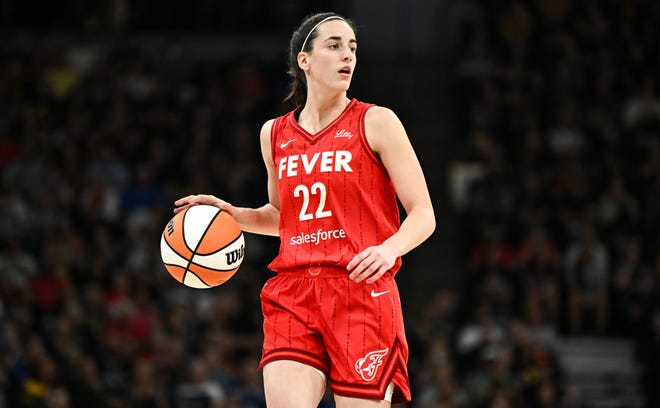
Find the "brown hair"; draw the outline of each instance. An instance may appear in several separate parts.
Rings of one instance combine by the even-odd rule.
[[[305,104],[307,95],[307,87],[305,75],[298,65],[297,56],[299,52],[308,52],[312,50],[312,44],[317,35],[317,31],[315,26],[325,19],[332,17],[345,21],[352,28],[354,32],[356,31],[352,21],[341,16],[335,13],[328,12],[324,12],[307,16],[293,33],[289,43],[288,69],[288,73],[292,80],[289,93],[283,101],[291,100],[296,106],[302,106]],[[304,49],[302,48],[304,42]]]

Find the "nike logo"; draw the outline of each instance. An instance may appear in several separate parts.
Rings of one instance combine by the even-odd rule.
[[[373,289],[371,292],[371,297],[377,297],[381,296],[390,292],[390,290],[383,291],[381,292],[375,292]]]
[[[284,148],[294,141],[295,141],[295,139],[291,139],[291,140],[286,141],[288,142],[283,142],[280,144],[280,148]]]

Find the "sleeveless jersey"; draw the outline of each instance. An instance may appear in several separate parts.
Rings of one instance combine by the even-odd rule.
[[[296,117],[301,107],[275,119],[271,133],[271,153],[277,172],[280,207],[279,231],[281,242],[278,256],[269,264],[269,268],[275,271],[306,266],[346,266],[355,255],[370,246],[378,245],[396,232],[400,225],[399,211],[394,187],[382,163],[369,146],[365,134],[364,121],[365,113],[372,105],[352,99],[341,115],[314,136],[298,125]],[[401,263],[400,257],[391,270],[392,275],[396,273]]]

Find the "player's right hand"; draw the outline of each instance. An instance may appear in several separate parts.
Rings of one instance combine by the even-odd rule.
[[[231,214],[231,204],[212,195],[204,194],[199,194],[195,195],[190,195],[181,198],[175,201],[174,213],[178,213],[192,206],[199,205],[209,205],[214,206],[222,210],[227,211]]]

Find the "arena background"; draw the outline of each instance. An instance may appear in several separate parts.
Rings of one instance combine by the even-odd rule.
[[[358,26],[359,62],[349,96],[391,107],[403,121],[425,169],[438,218],[438,230],[429,241],[406,256],[399,277],[411,348],[410,371],[416,407],[660,407],[660,244],[658,237],[660,178],[660,100],[658,85],[660,3],[652,1],[545,0],[331,1],[126,1],[4,1],[0,8],[0,407],[264,407],[257,362],[261,337],[258,290],[270,274],[263,267],[276,252],[276,240],[247,235],[247,258],[238,274],[227,285],[207,291],[187,289],[169,277],[159,261],[158,241],[176,198],[192,192],[212,192],[242,206],[265,202],[265,175],[256,140],[261,123],[289,109],[282,101],[288,86],[285,63],[288,36],[306,14],[331,9],[354,19]],[[321,405],[333,407],[330,396]]]

